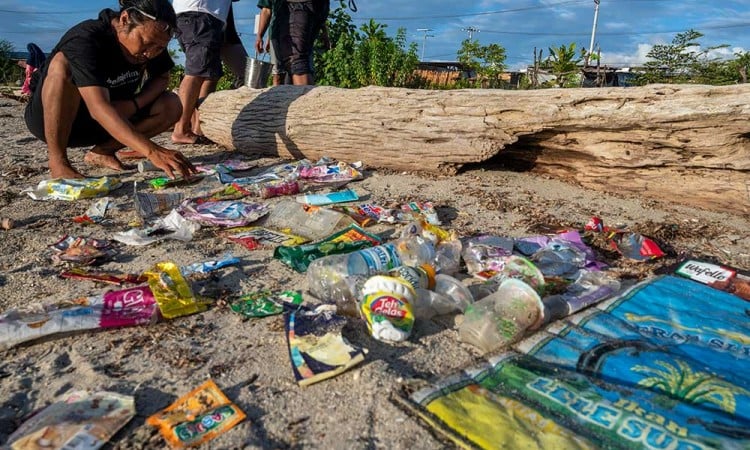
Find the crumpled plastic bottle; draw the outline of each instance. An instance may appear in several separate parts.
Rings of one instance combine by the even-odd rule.
[[[572,279],[575,278],[577,271],[586,265],[586,254],[565,240],[557,239],[551,239],[547,245],[533,254],[531,259],[542,273],[546,276],[559,276]]]
[[[333,287],[349,276],[356,275],[364,275],[371,276],[379,274],[383,274],[396,267],[407,265],[417,267],[423,264],[430,264],[435,259],[435,248],[431,242],[418,236],[400,238],[396,241],[346,254],[334,255],[327,256],[316,260],[311,263],[307,270],[308,289],[315,296],[324,301],[332,301]]]
[[[544,317],[546,323],[566,317],[590,306],[613,296],[621,290],[621,283],[614,277],[603,271],[591,271],[581,270],[576,280],[570,285],[564,293],[545,297],[543,301],[545,310]]]

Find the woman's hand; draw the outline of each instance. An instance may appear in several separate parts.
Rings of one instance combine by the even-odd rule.
[[[180,152],[155,145],[147,155],[148,159],[157,167],[165,172],[171,179],[176,179],[175,174],[178,173],[184,178],[188,178],[192,175],[197,173],[197,171],[187,158]]]

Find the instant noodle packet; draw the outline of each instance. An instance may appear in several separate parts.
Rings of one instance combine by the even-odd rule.
[[[208,380],[197,388],[180,398],[171,405],[148,418],[146,423],[157,428],[171,447],[177,449],[192,446],[196,446],[210,440],[227,431],[246,418],[245,413],[229,400],[212,380]]]

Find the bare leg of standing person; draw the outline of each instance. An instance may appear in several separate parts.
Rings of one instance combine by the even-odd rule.
[[[190,75],[185,75],[179,87],[179,97],[181,101],[183,109],[180,118],[175,125],[171,138],[174,143],[193,144],[198,140],[198,135],[193,132],[193,124],[192,126],[193,117],[200,93],[203,82],[206,78]]]

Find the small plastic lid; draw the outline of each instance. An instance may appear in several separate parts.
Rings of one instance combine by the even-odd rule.
[[[428,289],[432,291],[435,287],[436,270],[430,263],[424,263],[418,266],[424,270],[428,278]]]

